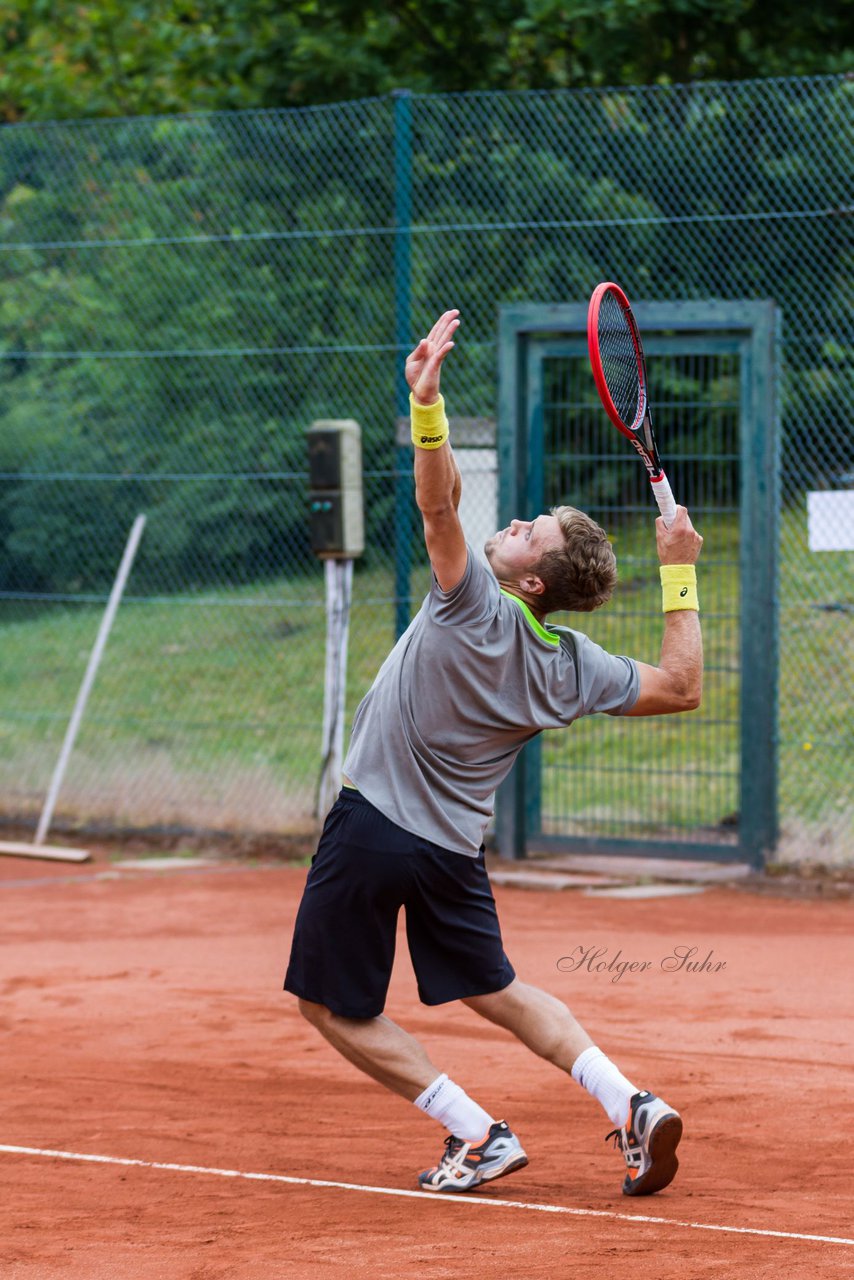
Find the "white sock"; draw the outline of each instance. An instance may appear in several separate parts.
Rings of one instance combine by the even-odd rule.
[[[611,1060],[596,1046],[591,1046],[580,1054],[571,1068],[571,1076],[600,1103],[614,1125],[622,1127],[626,1122],[629,1112],[631,1098],[638,1090],[619,1070]]]
[[[414,1101],[415,1106],[445,1126],[452,1135],[471,1143],[480,1143],[485,1137],[495,1120],[475,1102],[457,1085],[448,1078],[447,1074],[441,1074]]]

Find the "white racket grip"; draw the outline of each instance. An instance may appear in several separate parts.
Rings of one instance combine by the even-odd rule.
[[[651,479],[652,489],[666,527],[670,528],[676,517],[676,503],[668,481],[663,471],[656,479]]]

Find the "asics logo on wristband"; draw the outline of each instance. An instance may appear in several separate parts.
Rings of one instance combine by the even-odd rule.
[[[688,593],[688,586],[683,587],[679,593],[680,597],[685,597]]]
[[[445,435],[429,436],[422,435],[419,439],[421,444],[430,444],[441,443],[445,440]]]

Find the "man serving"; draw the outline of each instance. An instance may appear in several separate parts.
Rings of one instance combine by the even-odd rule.
[[[578,631],[548,626],[546,616],[555,610],[591,611],[608,602],[616,582],[616,559],[604,531],[584,513],[563,505],[532,520],[514,520],[485,544],[489,569],[467,547],[458,514],[462,481],[452,453],[440,384],[441,365],[453,347],[459,312],[446,311],[405,361],[411,404],[416,495],[432,570],[432,587],[420,610],[387,658],[355,715],[342,790],[326,820],[297,917],[285,988],[299,998],[300,1011],[342,1055],[367,1075],[408,1100],[448,1130],[443,1156],[417,1179],[425,1192],[466,1192],[527,1165],[527,1154],[505,1120],[497,1120],[434,1064],[419,1041],[382,1014],[393,963],[398,913],[405,907],[407,940],[422,1002],[433,1006],[458,999],[576,1080],[605,1109],[625,1158],[624,1195],[648,1195],[668,1186],[675,1174],[683,1120],[661,1097],[636,1087],[592,1040],[562,1001],[519,980],[505,952],[484,861],[483,837],[497,791],[523,745],[543,730],[563,728],[584,714],[645,716],[687,711],[700,705],[703,656],[694,567],[703,543],[682,506],[670,530],[656,523],[663,592],[664,631],[658,667],[610,654]]]

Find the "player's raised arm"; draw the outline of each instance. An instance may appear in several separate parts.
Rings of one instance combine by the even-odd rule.
[[[659,665],[655,667],[639,662],[640,694],[629,714],[635,716],[664,714],[694,709],[699,706],[702,692],[703,650],[698,610],[695,564],[699,556],[703,540],[693,527],[686,509],[678,505],[673,525],[668,529],[660,516],[656,522],[657,545],[660,562],[665,622]]]
[[[406,361],[406,377],[411,393],[412,437],[415,448],[414,468],[417,504],[423,519],[426,546],[436,578],[443,590],[450,590],[459,582],[465,571],[467,560],[466,544],[457,511],[461,492],[461,480],[448,437],[448,424],[440,388],[441,369],[444,359],[454,346],[453,336],[460,323],[458,310],[448,310],[439,318],[426,338],[421,340]]]

